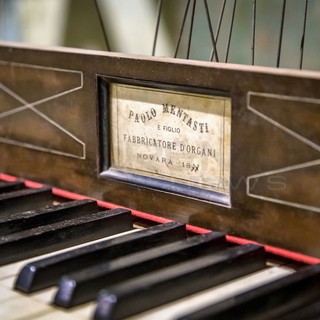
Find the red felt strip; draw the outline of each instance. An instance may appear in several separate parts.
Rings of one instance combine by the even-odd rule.
[[[171,220],[166,218],[160,217],[150,214],[128,208],[127,209],[131,210],[132,214],[143,219],[144,219],[152,221],[159,223],[165,223],[173,220]],[[58,196],[65,197],[70,199],[77,200],[88,199],[89,197],[84,196],[57,188],[53,188],[52,192],[56,195]],[[125,208],[125,207],[104,201],[97,200],[98,205],[105,208],[110,209],[120,208],[119,207]],[[92,199],[94,198],[89,198]]]
[[[17,180],[17,178],[13,176],[2,173],[0,173],[0,180],[6,181],[8,182],[12,182]]]

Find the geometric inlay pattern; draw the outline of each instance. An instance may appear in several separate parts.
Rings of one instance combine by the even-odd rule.
[[[289,141],[291,139],[296,142],[296,146],[301,146],[301,152],[288,153],[286,156],[288,165],[278,168],[261,172],[248,176],[246,180],[247,192],[248,196],[289,206],[312,211],[320,212],[320,154],[320,139],[320,100],[318,99],[270,94],[249,92],[247,102],[247,109],[261,120],[265,121],[271,125],[283,135],[287,135]],[[287,147],[284,142],[279,139],[280,141],[273,141],[274,144],[279,143],[276,147],[279,149]],[[268,131],[263,133],[268,136]],[[297,162],[292,164],[293,159]]]
[[[0,61],[0,142],[60,155],[81,159],[85,159],[86,155],[86,146],[84,142],[73,133],[70,127],[67,128],[52,117],[43,109],[50,109],[54,111],[58,107],[62,110],[65,117],[70,116],[70,111],[62,97],[82,89],[83,85],[83,75],[81,71],[69,70],[32,65]]]

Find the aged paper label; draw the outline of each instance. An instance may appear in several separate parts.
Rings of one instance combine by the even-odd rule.
[[[111,167],[123,171],[205,189],[229,194],[230,166],[231,105],[231,99],[227,97],[197,94],[112,83],[110,87],[110,105]]]

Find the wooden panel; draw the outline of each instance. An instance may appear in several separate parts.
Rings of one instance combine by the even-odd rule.
[[[319,73],[212,63],[145,57],[82,50],[26,48],[3,43],[0,47],[0,171],[24,177],[126,206],[212,229],[219,230],[265,243],[320,257],[320,240],[318,233],[320,228],[319,169],[320,77]],[[99,105],[97,78],[104,77],[118,77],[167,85],[187,87],[193,90],[214,90],[226,92],[231,98],[231,161],[230,206],[207,201],[106,178],[100,177]]]

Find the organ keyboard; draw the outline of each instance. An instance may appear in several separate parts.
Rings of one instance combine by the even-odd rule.
[[[0,170],[5,173],[0,175],[0,280],[1,300],[0,315],[6,319],[192,319],[315,319],[319,317],[319,262],[319,150],[319,74],[305,71],[293,71],[189,61],[127,56],[121,54],[59,49],[47,50],[8,44],[0,44]]]
[[[147,221],[135,218],[125,209],[106,210],[92,200],[75,200],[54,196],[50,188],[44,187],[33,189],[27,188],[20,182],[1,182],[2,193],[0,199],[1,206],[10,200],[10,205],[0,207],[13,212],[2,219],[0,226],[2,233],[0,251],[7,250],[1,255],[0,282],[2,306],[0,310],[2,317],[6,319],[90,319],[94,314],[95,319],[152,319],[156,318],[167,319],[212,319],[211,313],[222,308],[222,315],[217,314],[217,319],[227,318],[236,314],[241,319],[239,311],[223,315],[223,304],[243,299],[249,305],[243,315],[244,320],[261,318],[272,319],[287,315],[311,304],[311,315],[315,317],[319,315],[317,306],[312,307],[320,298],[319,285],[320,269],[318,265],[307,268],[293,262],[281,263],[281,256],[276,266],[262,247],[254,244],[230,245],[222,233],[187,234],[185,225],[177,222],[169,222],[146,226]],[[96,220],[93,231],[85,227],[84,232],[77,232],[79,222],[90,224],[92,220],[87,218],[96,216],[100,212],[110,220]],[[261,299],[258,310],[254,310],[253,299]],[[39,206],[44,193],[49,191],[46,201]],[[28,199],[23,206],[27,211],[21,212],[22,198]],[[27,233],[19,247],[14,243]],[[259,291],[265,289],[266,295],[259,296]],[[99,225],[104,227],[102,233],[98,233]],[[272,308],[264,308],[267,300]],[[209,308],[214,310],[202,315]],[[67,233],[62,230],[71,227]]]

